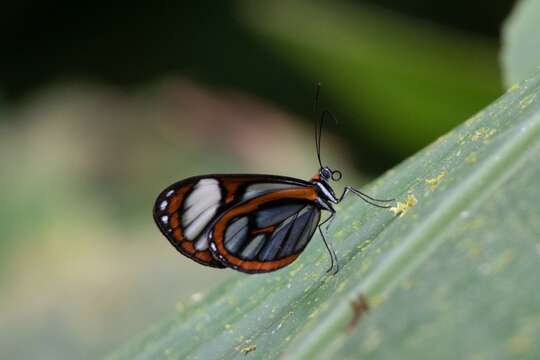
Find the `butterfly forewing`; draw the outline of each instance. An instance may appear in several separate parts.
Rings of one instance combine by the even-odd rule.
[[[267,175],[210,175],[190,178],[174,184],[165,189],[156,200],[153,213],[155,221],[161,231],[176,249],[186,256],[202,264],[214,267],[224,267],[221,260],[217,259],[209,249],[209,237],[217,220],[232,209],[257,198],[282,191],[303,189],[310,183],[292,178]],[[269,209],[269,212],[261,214],[259,222],[270,221],[276,217],[276,213]],[[255,243],[245,251],[252,251],[255,246],[262,246],[262,239]],[[240,227],[240,223],[235,226]]]
[[[320,209],[314,202],[317,196],[315,189],[310,185],[294,189],[277,190],[257,196],[226,211],[217,219],[210,233],[210,249],[216,258],[227,266],[243,272],[256,273],[278,270],[294,261],[304,249],[316,230],[320,217]]]
[[[186,256],[202,264],[214,267],[223,268],[222,264],[214,258],[209,250],[206,231],[209,223],[215,218],[219,208],[223,206],[220,186],[218,181],[212,178],[202,178],[196,179],[192,178],[177,183],[167,188],[158,196],[153,210],[155,222],[163,234],[176,249]]]

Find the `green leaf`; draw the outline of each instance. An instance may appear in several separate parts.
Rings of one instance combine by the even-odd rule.
[[[511,15],[507,20],[503,30],[503,41],[504,45],[501,57],[503,68],[505,84],[509,87],[529,77],[537,71],[540,67],[540,1],[534,0],[521,0],[517,4]]]
[[[241,274],[212,292],[201,302],[187,306],[169,319],[124,347],[111,357],[116,359],[187,358],[191,359],[238,358],[341,359],[399,359],[479,359],[538,358],[540,354],[540,290],[538,283],[540,265],[540,75],[516,86],[500,99],[433,144],[384,175],[365,190],[379,197],[396,196],[402,203],[406,198],[418,200],[402,216],[396,217],[390,211],[372,207],[355,198],[349,199],[339,206],[337,219],[331,229],[328,238],[336,249],[341,268],[337,275],[325,274],[330,258],[316,235],[305,252],[293,265],[276,273],[250,276]]]

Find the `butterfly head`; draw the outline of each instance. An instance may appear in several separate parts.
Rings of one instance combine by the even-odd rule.
[[[330,180],[335,181],[339,181],[342,177],[342,173],[338,170],[333,170],[326,166],[324,166],[320,168],[319,172],[314,178],[314,179],[326,182],[327,184]]]

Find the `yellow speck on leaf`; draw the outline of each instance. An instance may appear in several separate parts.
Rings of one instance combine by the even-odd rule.
[[[506,91],[511,92],[518,90],[520,87],[518,83],[515,83]]]
[[[227,298],[227,303],[230,305],[237,305],[239,302],[238,298],[234,296],[231,296]]]
[[[385,297],[382,295],[375,295],[369,299],[369,303],[372,309],[382,305],[385,301]]]
[[[535,100],[536,96],[535,92],[522,99],[519,103],[519,104],[521,108],[525,108],[529,106]]]
[[[481,248],[477,245],[472,245],[468,250],[468,255],[472,257],[479,257],[482,253]]]
[[[468,127],[472,126],[473,125],[478,121],[481,119],[484,114],[484,111],[481,111],[470,118],[465,122],[465,126]]]
[[[180,301],[176,303],[175,308],[177,312],[182,313],[185,309],[185,304],[184,306],[183,302]]]
[[[392,207],[389,209],[394,215],[398,216],[402,216],[410,209],[416,205],[417,201],[416,197],[412,194],[408,194],[407,198],[405,202],[397,202],[396,206]]]
[[[432,190],[436,188],[445,176],[448,175],[448,171],[447,170],[443,170],[439,175],[431,179],[427,179],[425,180],[426,184],[430,186]]]
[[[383,340],[383,336],[381,332],[377,330],[374,330],[370,331],[365,339],[364,344],[368,352],[372,352],[376,350],[379,346]]]
[[[204,299],[205,295],[204,293],[200,292],[195,292],[197,293],[193,293],[190,298],[193,303],[195,303],[199,302]]]
[[[492,273],[496,273],[502,270],[508,266],[514,259],[514,254],[512,250],[510,249],[505,249],[501,254],[496,257],[495,257],[494,261],[492,265]]]
[[[367,259],[362,263],[360,271],[363,273],[367,272],[369,270],[371,262],[370,263],[369,259]]]
[[[319,312],[320,309],[315,309],[312,313],[308,315],[308,319],[312,319],[316,317]]]
[[[477,156],[476,152],[472,152],[465,158],[465,162],[468,164],[473,164],[477,162]]]
[[[336,293],[338,293],[342,292],[345,288],[347,284],[347,283],[346,279],[345,281],[341,282],[336,290]]]
[[[410,278],[406,278],[401,284],[401,288],[405,290],[408,290],[412,288],[413,287],[413,283],[411,279]]]
[[[508,351],[512,353],[519,354],[525,353],[529,351],[531,346],[531,339],[527,336],[522,334],[518,334],[509,339],[506,345]]]
[[[256,348],[257,348],[255,344],[253,344],[240,348],[240,350],[239,351],[245,354],[247,354],[256,350]]]
[[[299,273],[302,269],[304,266],[304,265],[302,262],[301,264],[292,270],[288,273],[289,277],[293,277]]]
[[[497,131],[496,129],[492,129],[484,127],[477,129],[471,136],[471,139],[475,141],[479,140],[483,140],[485,144],[489,142],[489,138],[494,135]]]

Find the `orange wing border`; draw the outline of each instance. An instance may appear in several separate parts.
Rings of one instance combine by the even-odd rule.
[[[242,259],[231,254],[226,248],[224,244],[224,236],[227,228],[232,220],[242,215],[246,215],[257,210],[260,206],[270,202],[289,199],[292,200],[303,200],[316,204],[315,200],[319,197],[316,190],[313,186],[305,186],[301,188],[281,190],[265,194],[242,203],[224,212],[222,216],[216,221],[210,234],[210,249],[215,257],[219,259],[223,264],[236,270],[247,273],[262,273],[274,271],[282,268],[290,264],[300,255],[303,250],[282,259],[270,261],[248,260]]]

